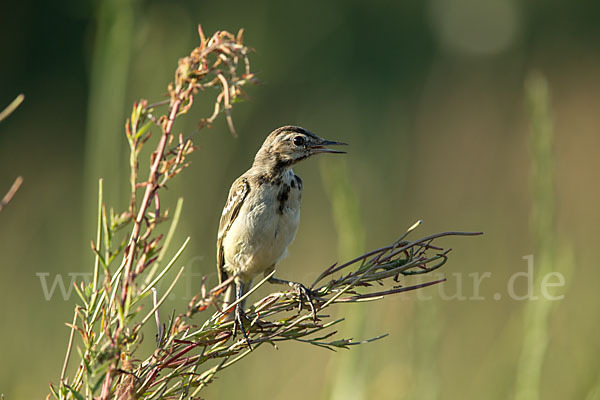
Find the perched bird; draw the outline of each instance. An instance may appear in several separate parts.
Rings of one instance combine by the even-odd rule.
[[[326,140],[300,127],[294,126],[284,126],[273,131],[266,139],[254,158],[252,167],[232,183],[227,200],[221,216],[217,242],[217,266],[220,283],[234,275],[235,288],[231,284],[225,295],[224,310],[232,303],[243,296],[250,289],[253,279],[261,274],[267,275],[273,271],[279,262],[286,254],[288,247],[293,240],[299,225],[302,185],[302,181],[292,170],[293,165],[316,154],[325,153],[346,153],[324,147],[331,145],[345,145],[345,143]],[[268,282],[290,285],[299,291],[300,297],[306,296],[313,308],[307,289],[299,283],[271,277]],[[241,319],[244,315],[244,305],[241,301],[235,308],[234,334],[238,325],[249,344]]]

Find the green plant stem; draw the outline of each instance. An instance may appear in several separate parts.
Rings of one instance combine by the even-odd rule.
[[[547,79],[541,73],[532,73],[525,82],[526,96],[530,120],[531,178],[532,194],[531,219],[530,221],[535,251],[533,262],[536,269],[536,277],[533,288],[539,288],[545,276],[556,270],[555,259],[556,232],[555,225],[555,177],[554,168],[555,158],[553,145],[554,137],[552,122],[550,94]],[[541,295],[535,300],[528,301],[523,311],[523,319],[524,327],[522,348],[516,372],[515,400],[536,400],[540,399],[542,369],[549,340],[548,324],[553,305],[552,301]]]
[[[363,252],[366,233],[361,216],[358,196],[351,183],[347,162],[343,160],[332,160],[322,159],[320,163],[321,174],[325,188],[333,210],[336,230],[338,237],[338,257],[345,259],[352,257]],[[365,353],[363,349],[359,348],[352,352],[339,355],[330,370],[333,379],[329,379],[328,398],[333,399],[367,399],[367,389],[365,379],[365,372],[369,369],[368,360],[365,360]],[[357,307],[352,312],[347,329],[349,336],[361,338],[364,334],[364,328],[368,323],[368,317],[363,308]]]
[[[96,3],[96,28],[91,68],[88,109],[87,114],[85,160],[84,170],[85,182],[96,182],[100,176],[108,182],[112,182],[111,190],[104,194],[104,201],[109,204],[119,204],[124,200],[121,191],[122,173],[125,159],[124,158],[121,133],[123,125],[128,75],[130,67],[132,41],[135,24],[135,8],[136,0],[104,0]],[[95,200],[95,188],[87,185],[84,192],[84,233],[94,232],[94,228],[89,224],[87,216],[91,214]]]

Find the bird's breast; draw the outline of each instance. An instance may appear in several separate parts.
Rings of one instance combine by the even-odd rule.
[[[287,253],[287,248],[294,238],[299,225],[301,198],[301,181],[292,173],[285,176],[277,183],[263,182],[260,187],[252,188],[246,200],[238,217],[232,225],[225,239],[226,257],[227,261],[235,264],[251,278],[276,264]]]

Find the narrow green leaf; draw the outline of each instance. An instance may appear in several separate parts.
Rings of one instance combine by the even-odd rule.
[[[163,270],[161,272],[152,282],[150,282],[133,302],[134,304],[143,296],[149,293],[150,289],[155,286],[158,281],[167,273],[177,260],[187,246],[190,240],[190,237],[188,237],[178,251]]]
[[[65,385],[65,386],[75,398],[75,399],[80,400],[85,400],[85,397],[81,394],[72,388],[70,385],[66,384]]]
[[[166,253],[176,230],[181,213],[183,204],[183,199],[181,196],[178,200],[172,222],[169,228],[169,230],[166,236],[165,241],[158,258],[154,264],[149,271],[145,279],[145,283],[147,286],[149,282],[151,282]]]

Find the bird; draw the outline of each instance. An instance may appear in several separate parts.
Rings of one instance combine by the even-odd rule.
[[[220,284],[232,277],[234,285],[230,284],[225,294],[223,305],[224,313],[231,308],[229,305],[240,299],[250,290],[253,279],[262,274],[266,276],[273,272],[282,258],[287,254],[288,247],[295,237],[299,224],[303,183],[301,178],[292,171],[294,165],[316,154],[329,153],[342,154],[346,152],[325,147],[347,144],[324,139],[301,127],[289,125],[276,129],[269,134],[255,156],[251,168],[233,182],[221,215],[217,238],[217,269]],[[224,320],[234,319],[233,336],[239,327],[249,347],[250,343],[242,322],[242,318],[247,319],[244,310],[244,301],[240,301]],[[315,316],[314,308],[307,289],[303,285],[296,282],[276,278],[272,276],[269,283],[286,284],[296,289],[302,303],[302,295],[306,297]]]

